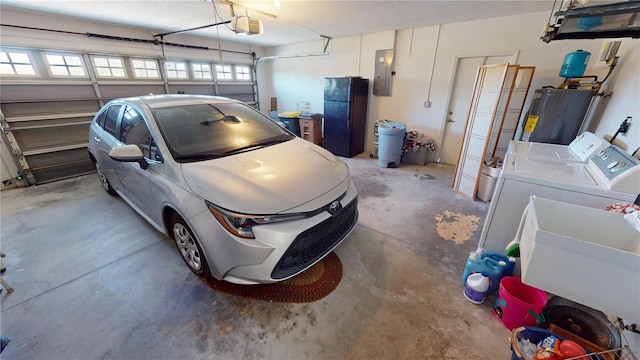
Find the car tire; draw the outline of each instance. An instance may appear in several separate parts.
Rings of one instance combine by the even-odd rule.
[[[97,161],[94,161],[95,168],[100,181],[103,188],[108,194],[112,195],[116,195],[116,192],[112,187],[104,173],[102,169],[102,168]]]
[[[199,276],[206,277],[210,277],[210,272],[209,267],[201,247],[190,228],[182,218],[177,214],[173,214],[170,219],[170,235],[176,245],[176,246],[184,261],[193,273]]]

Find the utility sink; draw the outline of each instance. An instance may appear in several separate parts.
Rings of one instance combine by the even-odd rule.
[[[526,284],[621,318],[630,323],[640,323],[640,233],[621,214],[532,196],[519,229],[520,238],[521,272],[522,281]]]

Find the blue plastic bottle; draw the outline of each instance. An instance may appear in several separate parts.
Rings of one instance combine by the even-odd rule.
[[[487,294],[493,293],[499,286],[500,281],[507,266],[505,262],[501,260],[496,260],[492,257],[483,255],[482,250],[478,248],[475,252],[471,252],[468,258],[463,272],[462,281],[463,285],[466,285],[467,278],[474,273],[487,272],[490,282],[489,289],[487,290]]]
[[[497,253],[487,253],[482,255],[482,257],[488,257],[498,262],[503,261],[506,265],[503,271],[502,277],[503,276],[504,277],[513,275],[514,267],[515,269],[516,258]]]
[[[466,281],[469,275],[473,272],[480,272],[482,267],[481,262],[482,251],[480,249],[470,253],[465,266],[462,276],[462,282],[463,286],[466,285]]]

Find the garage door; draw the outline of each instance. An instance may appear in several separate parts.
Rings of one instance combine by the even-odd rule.
[[[39,184],[92,172],[93,168],[87,153],[87,137],[89,123],[100,107],[113,98],[151,94],[180,93],[224,96],[234,98],[252,105],[257,104],[253,67],[245,64],[221,64],[192,60],[180,60],[58,51],[47,49],[13,48],[1,47],[0,52],[0,75],[2,82],[2,96],[0,102],[0,124],[8,141],[9,150],[16,159],[29,184]]]

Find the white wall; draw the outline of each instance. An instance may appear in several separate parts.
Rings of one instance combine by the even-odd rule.
[[[540,39],[542,26],[548,19],[548,11],[501,18],[395,31],[395,76],[393,80],[391,96],[370,96],[368,121],[369,129],[366,145],[370,148],[374,122],[382,118],[406,123],[409,129],[421,131],[440,144],[452,79],[453,66],[456,57],[518,53],[518,64],[537,66],[531,91],[545,85],[558,86],[563,80],[558,74],[565,55],[578,49],[590,51],[593,58],[599,57],[604,40],[568,40],[545,43]],[[262,63],[258,68],[261,77],[260,92],[262,109],[268,109],[269,97],[277,96],[279,110],[294,110],[298,101],[309,101],[313,112],[323,113],[323,78],[330,76],[348,76],[355,75],[373,79],[375,51],[388,48],[389,41],[379,41],[379,34],[332,39],[326,56],[277,59]],[[615,129],[625,116],[632,115],[640,123],[638,108],[639,91],[638,40],[625,40],[619,54],[621,58],[616,77],[612,76],[606,84],[614,87],[615,95],[600,109],[602,116],[593,120],[592,126],[598,135],[604,135],[613,122]],[[323,51],[322,40],[315,42],[265,49],[269,55],[288,55]],[[626,140],[631,151],[640,145],[638,138],[627,135]],[[431,108],[422,107],[425,100],[431,100]],[[634,125],[630,130],[635,131],[639,128]],[[525,106],[525,111],[530,101],[530,95]]]
[[[589,130],[600,136],[613,136],[618,129],[621,122],[628,116],[632,116],[632,124],[626,135],[619,134],[615,143],[631,153],[640,147],[640,39],[624,39],[618,52],[619,62],[609,78],[605,82],[602,88],[606,91],[612,91],[612,96],[601,100],[594,114],[594,119],[599,120],[590,126]]]

